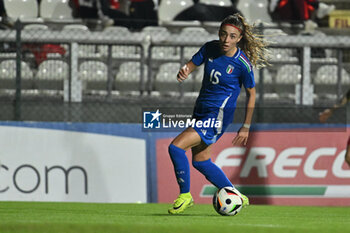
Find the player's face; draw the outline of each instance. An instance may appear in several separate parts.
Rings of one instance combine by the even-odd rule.
[[[232,26],[228,25],[224,25],[220,28],[219,33],[219,37],[220,45],[221,49],[224,54],[229,54],[234,51],[236,47],[238,42],[240,41],[242,37],[240,31],[236,28]]]

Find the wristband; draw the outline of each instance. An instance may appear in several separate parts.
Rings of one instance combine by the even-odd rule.
[[[242,128],[243,127],[249,129],[251,125],[249,124],[243,124]]]

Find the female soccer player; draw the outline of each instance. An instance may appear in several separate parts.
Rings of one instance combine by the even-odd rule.
[[[263,66],[268,63],[265,55],[267,43],[252,32],[253,27],[247,23],[245,19],[239,14],[234,14],[224,19],[221,24],[219,31],[219,40],[209,41],[193,56],[191,60],[180,69],[177,75],[177,80],[182,83],[196,67],[204,63],[204,75],[201,89],[194,108],[193,119],[203,122],[210,120],[221,123],[211,127],[213,124],[208,127],[204,124],[197,124],[185,130],[173,140],[168,149],[174,167],[175,173],[180,189],[180,194],[174,202],[173,207],[167,211],[171,214],[177,214],[182,212],[193,205],[193,201],[190,191],[190,172],[189,163],[185,153],[188,149],[192,149],[192,165],[200,172],[214,185],[218,188],[229,186],[233,186],[222,170],[211,161],[210,156],[210,151],[211,145],[221,137],[228,125],[232,122],[237,100],[242,84],[243,84],[246,90],[248,99],[246,107],[245,120],[237,135],[231,142],[236,145],[246,145],[248,138],[251,121],[255,104],[255,82],[251,63],[256,66]],[[243,195],[244,205],[249,205],[248,198]]]

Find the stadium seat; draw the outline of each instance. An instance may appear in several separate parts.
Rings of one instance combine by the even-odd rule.
[[[100,61],[85,61],[80,64],[79,69],[79,79],[82,81],[83,85],[83,89],[84,91],[89,90],[107,90],[107,88],[108,82],[107,84],[108,76],[108,68],[106,64]]]
[[[140,58],[141,54],[140,47],[136,46],[128,45],[113,45],[112,48],[112,57],[115,58]],[[135,36],[138,35],[142,36],[142,34],[134,34],[128,30],[128,28],[120,26],[114,26],[112,27],[108,27],[104,29],[101,35],[102,36],[106,36],[104,35],[114,38],[112,39],[117,39],[119,38],[124,39],[127,37]],[[108,56],[108,46],[102,45],[98,47],[98,51],[101,55],[105,57]]]
[[[112,27],[107,27],[103,30],[103,34],[110,34],[114,36],[124,36],[130,34],[130,32],[127,27],[119,26],[110,26]]]
[[[43,21],[38,18],[38,4],[37,0],[4,0],[4,4],[7,16],[15,20],[19,19],[22,21]]]
[[[337,84],[338,80],[338,67],[335,65],[323,65],[325,66],[321,66],[316,72],[316,75],[314,80],[314,84]],[[343,68],[342,71],[342,78],[341,83],[344,84],[350,84],[350,77],[348,72]]]
[[[69,68],[67,63],[61,60],[45,60],[39,65],[38,70],[36,76],[36,86],[38,89],[57,90],[63,90],[63,86],[64,80],[68,80],[69,74]]]
[[[68,71],[68,65],[66,62],[59,60],[46,60],[41,63],[38,68],[38,73],[37,71],[36,77],[37,79],[46,80],[61,80],[68,79],[69,76]]]
[[[158,14],[159,24],[162,25],[163,23],[172,22],[175,17],[179,13],[193,5],[193,1],[191,0],[162,0],[160,4],[158,10]]]
[[[268,12],[268,0],[247,0],[243,1],[239,1],[237,7],[242,13],[249,22],[252,23],[256,22],[256,23],[260,22],[271,23],[272,21],[270,16]]]
[[[269,50],[270,52],[271,62],[276,62],[274,61],[282,62],[280,61],[291,62],[298,62],[298,58],[294,56],[293,51],[293,49],[287,48],[270,48]]]
[[[71,37],[76,36],[79,38],[83,38],[84,34],[88,34],[91,33],[86,25],[80,24],[66,24],[68,25],[64,25],[62,29],[62,33],[66,34],[66,35]],[[98,50],[96,45],[86,44],[79,44],[78,55],[79,57],[86,58],[99,58],[102,56],[101,55]]]
[[[296,84],[300,83],[301,79],[301,66],[299,65],[284,65],[280,67],[277,72],[276,83],[283,84]]]
[[[226,6],[232,6],[232,2],[229,0],[201,0],[198,2],[209,5]]]
[[[271,75],[268,69],[264,68],[263,70],[264,80],[264,84],[272,84],[273,82],[272,76]],[[260,82],[260,70],[259,70],[255,68],[254,69],[254,74],[255,82],[258,83]]]
[[[209,33],[205,28],[201,27],[184,27],[181,31],[180,35],[189,36],[199,37],[204,36],[208,36],[209,34]]]
[[[62,30],[67,31],[87,31],[85,32],[89,31],[89,29],[86,25],[80,24],[66,24],[68,25],[64,25],[62,29]]]
[[[16,60],[11,60],[5,60],[0,63],[0,78],[3,79],[13,79],[13,81],[16,77]],[[29,66],[26,62],[22,61],[21,64],[21,78],[26,79],[32,79],[33,77],[33,73]]]
[[[48,20],[72,20],[73,18],[72,13],[72,9],[69,5],[69,1],[67,0],[41,0],[40,7],[40,15],[43,19]]]
[[[115,89],[125,94],[126,93],[131,93],[135,92],[138,94],[140,90],[141,75],[140,62],[125,62],[120,65],[120,66],[117,74],[115,78]],[[146,83],[146,79],[148,70],[148,66],[144,65],[144,71],[143,69],[144,79],[144,83]]]
[[[186,27],[182,29],[180,34],[178,38],[180,41],[192,41],[198,39],[209,38],[210,35],[208,31],[201,27]],[[200,49],[200,46],[186,46],[184,49],[184,57],[186,60],[191,59],[194,54]]]
[[[34,30],[49,30],[49,27],[47,25],[43,24],[26,24],[25,26],[24,24],[23,30],[31,31]]]
[[[16,62],[15,58],[10,60],[3,60],[0,64],[0,89],[15,89],[16,87]],[[29,66],[26,62],[22,61],[21,64],[21,88],[24,89],[32,89],[34,84],[33,73]]]
[[[155,78],[154,86],[156,91],[163,95],[168,95],[179,94],[182,87],[184,92],[192,92],[193,90],[193,79],[191,78],[190,77],[181,84],[177,81],[176,76],[180,68],[180,63],[170,62],[162,64],[159,68],[159,69]]]
[[[145,27],[141,32],[148,42],[144,44],[144,46],[147,56],[148,54],[148,47],[150,43],[150,40],[155,41],[161,41],[168,40],[171,35],[171,34],[166,27],[158,26],[159,27],[150,26],[149,27]],[[179,48],[171,46],[154,46],[152,49],[152,59],[158,60],[179,59],[180,59],[180,52]]]
[[[143,28],[141,32],[144,36],[144,37],[148,36],[153,40],[158,40],[167,39],[170,34],[170,33],[166,27],[158,26],[148,26],[144,28]]]
[[[107,81],[108,77],[108,69],[106,64],[100,61],[86,61],[82,63],[81,63],[79,67],[79,77],[81,80],[92,81]]]

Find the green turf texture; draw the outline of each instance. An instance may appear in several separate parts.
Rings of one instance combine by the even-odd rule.
[[[0,202],[0,233],[11,232],[56,233],[64,233],[77,232],[88,233],[92,232],[101,233],[111,232],[118,233],[126,232],[135,233],[182,233],[186,232],[195,233],[219,233],[226,232],[235,233],[239,232],[246,233],[254,232],[279,233],[298,232],[296,233],[350,232],[350,207],[315,207],[283,206],[252,205],[243,209],[237,216],[219,216],[210,205],[202,205],[196,204],[181,215],[169,215],[166,210],[172,205],[168,204],[105,204],[83,203],[59,203],[29,202]]]

